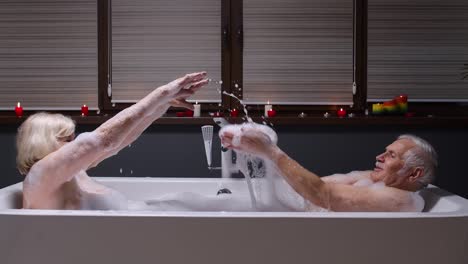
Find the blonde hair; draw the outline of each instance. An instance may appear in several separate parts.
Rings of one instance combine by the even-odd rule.
[[[75,130],[75,124],[72,119],[61,114],[55,114],[43,112],[40,112],[28,117],[18,129],[16,141],[17,153],[16,161],[18,170],[22,175],[26,175],[35,163],[59,148],[60,141],[72,135]]]

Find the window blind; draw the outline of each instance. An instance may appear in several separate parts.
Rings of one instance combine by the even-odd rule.
[[[38,1],[28,0],[0,0],[0,109],[13,109],[17,102],[21,102],[25,109],[50,109],[73,110],[80,109],[81,105],[86,104],[92,109],[98,107],[97,70],[97,8],[96,1],[80,0]]]
[[[408,94],[409,100],[416,101],[468,101],[468,82],[461,80],[463,64],[468,62],[468,2],[464,0],[414,0],[410,1],[402,0],[389,1],[381,0],[368,0],[368,101],[388,100],[401,93]]]
[[[208,72],[210,78],[217,81],[221,81],[221,0],[202,0],[198,1],[184,0],[138,0],[134,1],[112,0],[112,102],[133,102],[139,100],[155,88],[187,73],[204,70]],[[213,83],[190,98],[199,102],[221,102],[221,96],[218,90],[220,86]]]
[[[353,0],[296,0],[292,1],[278,0],[244,0],[243,6],[244,47],[243,52],[243,84],[244,102],[251,103],[296,104],[352,104],[353,64]]]

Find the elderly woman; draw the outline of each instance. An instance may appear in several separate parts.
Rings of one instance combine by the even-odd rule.
[[[123,110],[93,131],[81,134],[75,138],[75,124],[71,119],[60,114],[38,113],[31,116],[19,127],[17,138],[17,166],[21,174],[26,175],[23,185],[23,208],[30,209],[124,209],[128,207],[127,200],[118,192],[96,182],[87,175],[86,170],[91,167],[95,166],[103,160],[115,154],[138,138],[143,131],[157,119],[163,115],[170,106],[193,107],[184,100],[209,82],[204,72],[190,74],[157,88],[137,103]]]
[[[437,156],[435,151],[429,143],[418,137],[411,135],[403,135],[386,147],[384,152],[376,157],[375,168],[371,171],[354,171],[347,174],[336,174],[329,176],[321,177],[303,167],[290,157],[277,146],[268,134],[251,126],[245,126],[240,129],[225,129],[220,132],[220,137],[223,145],[228,148],[262,157],[271,163],[296,192],[312,204],[334,211],[390,211],[397,212],[404,211],[421,212],[424,207],[424,200],[416,192],[433,180],[437,163]]]

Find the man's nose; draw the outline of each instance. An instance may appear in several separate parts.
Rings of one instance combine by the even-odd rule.
[[[376,155],[376,160],[381,162],[382,160],[383,162],[384,157],[384,153],[381,154],[377,156]]]

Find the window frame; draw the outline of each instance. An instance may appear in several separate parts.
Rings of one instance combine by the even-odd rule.
[[[242,91],[233,88],[235,84],[243,85],[243,1],[227,0],[222,0],[221,17],[221,27],[222,41],[221,45],[222,53],[222,91],[232,94],[241,99],[243,98]],[[101,8],[97,11],[102,18],[97,20],[103,22],[98,32],[100,40],[98,41],[100,49],[98,53],[100,61],[99,84],[99,95],[100,108],[103,113],[113,114],[131,105],[131,103],[111,103],[111,97],[107,96],[107,88],[109,84],[108,76],[111,76],[111,61],[110,54],[112,53],[111,36],[111,0],[97,0],[101,3]],[[366,73],[366,67],[365,60],[357,58],[361,54],[356,47],[363,46],[366,40],[363,36],[362,25],[356,26],[358,16],[356,12],[364,12],[363,3],[367,1],[359,0],[353,0],[354,11],[353,18],[354,22],[353,29],[355,33],[353,39],[353,47],[355,54],[353,63],[355,69],[353,78],[358,88],[353,96],[353,103],[351,111],[356,113],[364,111],[365,98],[359,87],[366,85],[364,76],[357,78],[358,75],[362,75],[363,69]],[[289,116],[298,111],[317,113],[336,111],[339,107],[334,105],[274,105],[282,115]],[[239,101],[222,93],[221,106],[216,103],[202,103],[202,107],[203,115],[207,115],[207,112],[221,112],[228,117],[230,109],[241,109],[242,107]],[[259,105],[247,105],[247,110],[254,116],[258,116],[263,114],[263,106]],[[180,111],[180,108],[171,107],[168,111],[168,116],[174,116],[176,111]],[[103,23],[107,21],[107,25]]]

